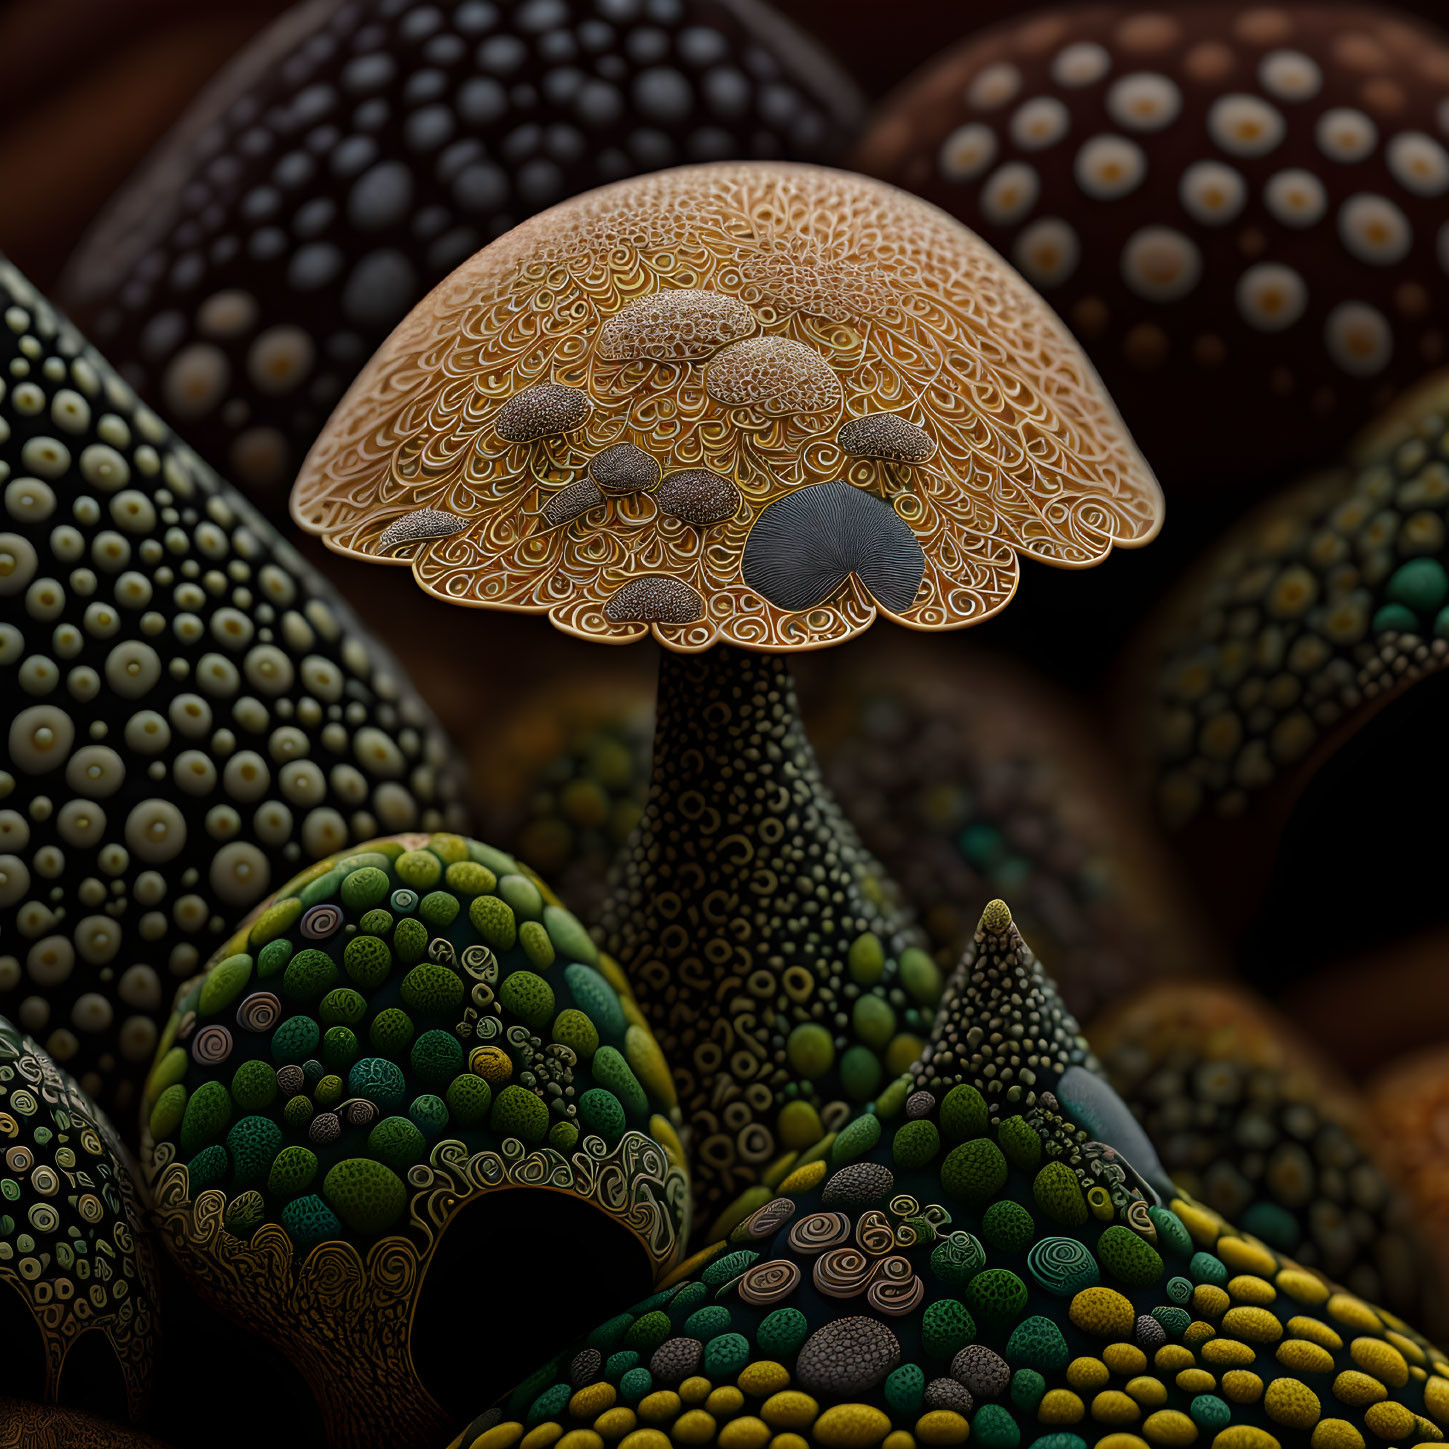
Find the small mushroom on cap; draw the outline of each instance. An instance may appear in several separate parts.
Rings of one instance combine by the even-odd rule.
[[[1202,0],[1157,7],[1137,2],[1034,11],[972,36],[925,67],[879,109],[855,156],[862,169],[914,191],[951,212],[1009,257],[1067,321],[1092,358],[1153,465],[1170,486],[1227,488],[1327,454],[1396,392],[1445,356],[1449,279],[1449,121],[1441,103],[1449,77],[1449,37],[1423,22],[1382,7],[1297,0],[1271,6]]]
[[[1419,777],[1413,746],[1371,751],[1367,731],[1415,728],[1413,686],[1449,665],[1449,374],[1439,373],[1405,395],[1353,446],[1346,464],[1280,491],[1218,542],[1145,624],[1123,690],[1123,742],[1161,819],[1182,851],[1205,898],[1228,933],[1263,939],[1255,969],[1281,981],[1312,963],[1313,951],[1341,952],[1383,940],[1381,923],[1369,912],[1357,927],[1327,916],[1317,926],[1295,908],[1285,918],[1296,949],[1285,954],[1256,918],[1269,885],[1310,890],[1317,901],[1332,874],[1361,885],[1378,858],[1377,842],[1401,829],[1412,835],[1426,807],[1417,783],[1396,791],[1383,778],[1396,759]],[[1337,757],[1344,771],[1370,767],[1360,798],[1372,807],[1372,835],[1344,826],[1345,809],[1361,793],[1327,767]],[[1384,880],[1403,885],[1402,861],[1383,861]],[[1313,810],[1327,810],[1331,829],[1306,829]],[[1426,748],[1434,725],[1433,711],[1417,716]],[[1283,872],[1289,847],[1299,861],[1291,881]],[[1314,850],[1324,852],[1310,871],[1301,862]],[[1427,892],[1436,891],[1437,875],[1424,875]]]
[[[279,498],[342,392],[391,328],[447,273],[481,246],[548,205],[616,178],[724,156],[836,160],[856,130],[861,106],[851,83],[808,38],[756,0],[524,0],[502,5],[480,0],[314,0],[289,12],[249,46],[191,108],[141,172],[122,190],[73,256],[61,286],[62,300],[152,405],[177,421],[207,461],[259,498]],[[698,302],[682,289],[646,305],[667,312],[684,352],[696,334],[737,341],[756,326],[748,308],[732,298]]]
[[[293,517],[340,554],[409,565],[424,590],[448,601],[544,613],[569,633],[618,643],[652,634],[665,645],[652,795],[603,916],[604,933],[687,1087],[684,1115],[709,1142],[696,1183],[708,1215],[765,1190],[758,1174],[783,1146],[806,1146],[847,1113],[855,1090],[903,1070],[920,1037],[895,1030],[837,1047],[834,1000],[847,981],[884,1007],[917,940],[819,779],[780,654],[846,641],[883,612],[922,630],[964,627],[1003,609],[1016,588],[1018,554],[1078,569],[1156,533],[1162,497],[1079,350],[1049,311],[996,256],[943,214],[881,184],[812,167],[726,164],[677,170],[595,191],[526,223],[461,267],[392,336],[351,389],[310,456],[292,496]],[[836,437],[850,421],[882,412],[878,398],[915,398],[906,421],[934,444],[910,462],[849,455]],[[500,437],[496,419],[544,378],[592,401],[581,427],[519,443]],[[746,1047],[746,1024],[710,1007],[722,971],[756,980],[788,1039],[780,1065]],[[550,531],[530,518],[624,443],[633,492],[601,487],[605,503]],[[445,540],[383,551],[378,541],[400,513],[469,499],[471,526]],[[708,341],[679,357],[684,314],[708,320]],[[750,1066],[724,1122],[717,1111],[722,1077]],[[681,901],[709,930],[681,933],[664,919]],[[678,280],[699,300],[648,308]],[[737,800],[736,761],[751,760],[748,809]],[[927,1013],[937,988],[923,972],[916,1011]],[[637,452],[657,463],[662,481],[649,489]],[[756,330],[737,339],[741,307],[752,311]],[[536,318],[531,338],[519,341],[517,316]]]

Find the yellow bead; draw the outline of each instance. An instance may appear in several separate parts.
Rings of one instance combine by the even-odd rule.
[[[1297,1373],[1326,1373],[1332,1370],[1334,1362],[1332,1355],[1323,1347],[1306,1339],[1285,1339],[1276,1349],[1275,1356],[1278,1362]]]
[[[1404,1405],[1391,1401],[1382,1401],[1369,1406],[1364,1413],[1365,1425],[1378,1437],[1387,1440],[1396,1440],[1406,1436],[1415,1428],[1415,1415]]]
[[[808,1443],[801,1435],[791,1432],[783,1432],[775,1435],[770,1442],[770,1449],[809,1449]]]
[[[1174,1199],[1170,1205],[1171,1210],[1180,1218],[1191,1236],[1200,1247],[1211,1248],[1216,1244],[1222,1220],[1209,1210],[1195,1204],[1189,1204],[1181,1199]]]
[[[1154,1364],[1161,1372],[1170,1373],[1192,1367],[1195,1363],[1195,1357],[1189,1349],[1177,1344],[1167,1344],[1157,1350],[1154,1356]]]
[[[1234,1339],[1218,1338],[1204,1343],[1201,1350],[1201,1356],[1205,1362],[1219,1366],[1236,1367],[1243,1367],[1253,1362],[1256,1356],[1255,1351],[1250,1345]]]
[[[1387,1398],[1387,1388],[1375,1378],[1358,1371],[1346,1370],[1339,1373],[1333,1382],[1333,1394],[1342,1402],[1354,1407],[1362,1408]]]
[[[681,1400],[677,1393],[667,1390],[659,1390],[648,1395],[638,1404],[638,1413],[646,1420],[657,1422],[673,1418],[681,1409]]]
[[[915,1437],[925,1444],[934,1445],[957,1445],[963,1443],[969,1435],[969,1425],[967,1419],[957,1412],[949,1410],[933,1410],[921,1416],[915,1426]]]
[[[1238,1302],[1258,1306],[1264,1306],[1276,1301],[1277,1291],[1273,1285],[1262,1277],[1250,1274],[1242,1274],[1232,1278],[1226,1285],[1230,1297]]]
[[[607,1410],[598,1416],[593,1423],[593,1428],[607,1440],[617,1439],[630,1432],[636,1427],[637,1417],[633,1410],[625,1406],[618,1406]]]
[[[1118,1390],[1107,1390],[1097,1394],[1093,1399],[1090,1412],[1093,1419],[1104,1424],[1118,1427],[1135,1423],[1140,1417],[1140,1409],[1136,1401],[1126,1393]]]
[[[1119,1431],[1105,1435],[1096,1441],[1096,1449],[1149,1449],[1146,1441],[1137,1434]]]
[[[1191,1300],[1193,1311],[1200,1317],[1209,1319],[1218,1318],[1229,1309],[1230,1300],[1228,1294],[1221,1288],[1211,1284],[1200,1284],[1194,1289]]]
[[[1230,1400],[1237,1403],[1255,1403],[1262,1397],[1264,1390],[1263,1381],[1259,1375],[1245,1370],[1231,1370],[1223,1375],[1221,1383],[1222,1394]]]
[[[764,1397],[787,1387],[790,1382],[790,1372],[779,1362],[767,1360],[760,1360],[747,1365],[738,1376],[737,1384],[747,1394],[757,1397]]]
[[[467,1449],[509,1449],[522,1438],[523,1425],[515,1420],[493,1426],[472,1440]]]
[[[1212,1392],[1216,1387],[1216,1380],[1213,1374],[1199,1368],[1190,1368],[1177,1373],[1175,1380],[1177,1387],[1188,1393],[1197,1394]]]
[[[1286,1327],[1287,1334],[1291,1337],[1305,1339],[1318,1344],[1328,1350],[1335,1352],[1342,1348],[1343,1341],[1339,1334],[1329,1326],[1318,1319],[1306,1316],[1294,1316],[1288,1320]]]
[[[713,1390],[707,1397],[703,1406],[708,1412],[721,1417],[738,1413],[744,1403],[744,1395],[735,1386],[723,1386]]]
[[[581,1419],[593,1417],[613,1405],[618,1393],[612,1384],[601,1381],[587,1386],[574,1393],[569,1402],[568,1411],[573,1417]]]
[[[1041,1422],[1056,1425],[1074,1424],[1084,1416],[1085,1408],[1082,1399],[1075,1393],[1068,1390],[1052,1389],[1045,1394],[1038,1407],[1038,1417]]]
[[[1424,1352],[1417,1344],[1399,1332],[1387,1331],[1384,1337],[1399,1350],[1411,1365],[1422,1365],[1426,1361]]]
[[[897,1429],[887,1436],[883,1442],[882,1449],[915,1449],[915,1440],[913,1435],[904,1430]]]
[[[671,1442],[664,1433],[656,1429],[644,1428],[633,1431],[620,1442],[619,1449],[672,1449]]]
[[[1334,1318],[1361,1333],[1380,1334],[1384,1325],[1373,1309],[1364,1301],[1346,1293],[1333,1293],[1327,1302],[1327,1310]]]
[[[799,1430],[807,1428],[814,1422],[819,1413],[819,1406],[815,1399],[798,1390],[786,1390],[772,1395],[762,1406],[760,1412],[765,1421],[773,1427]]]
[[[1133,1344],[1120,1342],[1109,1345],[1103,1352],[1102,1357],[1109,1369],[1120,1376],[1128,1377],[1143,1373],[1148,1365],[1145,1353]]]
[[[1197,1440],[1199,1430],[1190,1417],[1177,1410],[1164,1409],[1156,1411],[1147,1418],[1142,1427],[1143,1434],[1151,1444],[1165,1446],[1169,1449],[1181,1449]]]
[[[1431,1418],[1444,1426],[1449,1426],[1449,1380],[1436,1376],[1426,1378],[1423,1387],[1425,1404]]]
[[[1125,1296],[1110,1288],[1095,1286],[1080,1291],[1073,1297],[1069,1306],[1069,1319],[1077,1328],[1100,1337],[1117,1339],[1130,1336],[1136,1323],[1132,1303]]]
[[[1234,1236],[1224,1236],[1218,1240],[1215,1249],[1216,1255],[1231,1271],[1269,1277],[1277,1272],[1279,1265],[1278,1259],[1263,1246]]]
[[[1330,1290],[1316,1276],[1303,1270],[1285,1268],[1276,1275],[1275,1281],[1278,1289],[1298,1302],[1313,1305],[1323,1304],[1329,1298]]]
[[[1159,1379],[1144,1375],[1132,1378],[1125,1386],[1125,1391],[1140,1404],[1150,1409],[1160,1408],[1167,1400],[1167,1388]]]
[[[1246,1306],[1232,1308],[1224,1315],[1221,1328],[1224,1333],[1255,1343],[1276,1343],[1282,1336],[1282,1326],[1276,1315],[1261,1307]]]
[[[690,1409],[681,1415],[674,1423],[670,1431],[670,1437],[677,1444],[707,1444],[714,1438],[717,1423],[713,1417],[701,1409]]]
[[[1319,1399],[1308,1386],[1297,1379],[1285,1376],[1275,1379],[1268,1384],[1264,1398],[1264,1410],[1275,1422],[1297,1429],[1310,1429],[1321,1416],[1321,1407]]]
[[[1357,1428],[1346,1420],[1334,1418],[1324,1418],[1315,1426],[1311,1438],[1312,1449],[1364,1449],[1364,1440]]]
[[[1215,1438],[1210,1449],[1280,1449],[1279,1441],[1275,1437],[1263,1430],[1252,1426],[1236,1425],[1223,1430]]]
[[[691,1376],[681,1383],[678,1390],[681,1400],[686,1404],[698,1406],[703,1403],[710,1393],[713,1386],[709,1379],[702,1376]]]
[[[780,1195],[796,1195],[808,1191],[817,1185],[826,1176],[827,1166],[824,1161],[814,1161],[794,1170],[780,1183],[778,1191]]]
[[[1196,1348],[1216,1335],[1216,1330],[1211,1324],[1201,1320],[1193,1320],[1184,1331],[1184,1342],[1191,1347]]]
[[[872,1406],[856,1403],[833,1405],[814,1422],[813,1435],[816,1441],[833,1449],[869,1449],[880,1442],[891,1429],[890,1420],[883,1412]]]
[[[1110,1376],[1106,1364],[1100,1360],[1092,1357],[1083,1356],[1075,1359],[1068,1365],[1066,1375],[1068,1384],[1074,1389],[1084,1393],[1092,1392],[1105,1386]]]
[[[565,1434],[558,1442],[558,1449],[603,1449],[604,1442],[601,1436],[591,1429],[576,1429]]]
[[[768,1426],[759,1418],[752,1416],[743,1416],[726,1424],[720,1432],[717,1441],[721,1449],[764,1449],[771,1436]]]
[[[563,1433],[562,1426],[554,1422],[545,1422],[534,1427],[522,1440],[521,1449],[546,1449],[557,1441]]]
[[[1396,1388],[1403,1387],[1408,1381],[1408,1365],[1402,1353],[1387,1342],[1377,1338],[1357,1337],[1350,1343],[1350,1354],[1357,1365],[1389,1386]]]

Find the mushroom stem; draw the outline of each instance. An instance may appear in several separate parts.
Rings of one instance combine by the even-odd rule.
[[[602,913],[606,949],[620,962],[673,1070],[692,1144],[697,1224],[713,1233],[759,1204],[793,1161],[853,1115],[920,1054],[941,979],[883,869],[868,852],[826,785],[799,713],[793,680],[784,658],[722,646],[698,655],[662,654],[652,782],[643,815],[615,868],[613,886]]]

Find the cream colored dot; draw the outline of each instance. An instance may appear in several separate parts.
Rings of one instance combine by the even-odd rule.
[[[406,788],[396,782],[384,782],[375,790],[373,800],[377,815],[383,828],[390,831],[400,831],[416,825],[418,816],[418,804]]]
[[[109,507],[110,516],[117,528],[127,533],[139,535],[150,535],[156,528],[157,519],[154,505],[144,493],[134,489],[125,489],[118,492],[112,497]]]
[[[1166,76],[1152,72],[1140,72],[1122,77],[1112,84],[1107,94],[1107,110],[1117,124],[1129,129],[1152,132],[1162,130],[1173,122],[1180,114],[1182,102],[1180,90],[1174,82]]]
[[[90,848],[100,843],[106,829],[107,817],[102,807],[93,800],[85,799],[74,799],[64,803],[57,814],[57,829],[62,839],[69,845],[76,848]]]
[[[243,662],[244,672],[249,683],[264,694],[277,695],[290,689],[294,679],[294,669],[291,661],[283,651],[274,645],[264,644],[250,649]]]
[[[28,523],[42,522],[54,512],[56,500],[53,490],[38,478],[28,477],[15,478],[6,487],[4,493],[4,506],[7,513],[19,522]]]
[[[260,392],[276,395],[290,391],[301,383],[311,371],[315,360],[315,346],[309,334],[296,325],[285,324],[267,328],[253,342],[247,355],[247,372]]]
[[[30,873],[23,860],[13,854],[2,854],[0,858],[0,907],[10,907],[23,899],[30,886]]]
[[[1016,96],[1021,84],[1020,72],[1015,66],[1004,61],[986,67],[971,81],[966,90],[965,97],[968,104],[979,109],[996,109],[1006,104]]]
[[[1065,46],[1052,61],[1051,75],[1057,84],[1070,88],[1079,88],[1093,84],[1105,77],[1112,66],[1109,52],[1098,43],[1082,41]]]
[[[218,805],[211,808],[204,817],[207,833],[213,838],[219,840],[229,840],[240,832],[242,823],[240,815],[231,805]]]
[[[1364,377],[1376,375],[1386,367],[1392,356],[1393,338],[1389,323],[1379,310],[1366,303],[1351,301],[1336,305],[1325,321],[1325,342],[1332,359],[1344,371],[1351,375]]]
[[[143,642],[136,640],[127,640],[115,646],[108,654],[105,665],[105,675],[108,686],[122,698],[133,699],[143,696],[155,686],[161,675],[161,661],[155,650]]]
[[[1146,156],[1138,144],[1118,135],[1104,134],[1089,139],[1077,153],[1074,164],[1074,175],[1080,188],[1094,200],[1116,199],[1129,194],[1140,185],[1147,172]]]
[[[30,825],[19,812],[12,810],[0,810],[0,848],[12,850],[24,849],[29,842],[30,836]]]
[[[73,933],[76,949],[84,961],[94,965],[102,965],[112,960],[121,946],[121,926],[112,918],[101,915],[91,915],[83,918],[78,922]]]
[[[75,964],[75,953],[71,942],[63,936],[52,935],[35,942],[27,953],[26,968],[28,977],[37,987],[48,988],[58,986],[70,977]]]
[[[1286,226],[1301,228],[1313,225],[1321,219],[1327,209],[1327,192],[1321,180],[1310,171],[1300,168],[1290,168],[1273,174],[1264,187],[1264,201],[1269,211],[1277,221]]]
[[[265,857],[257,847],[247,842],[234,842],[221,848],[213,859],[209,874],[212,889],[220,901],[233,907],[249,906],[265,894],[270,877],[270,867]]]
[[[337,811],[324,807],[310,811],[303,822],[302,837],[304,850],[309,857],[318,858],[334,853],[342,848],[347,840],[347,830],[344,820]]]
[[[230,382],[230,366],[224,353],[215,345],[208,343],[192,343],[175,355],[166,369],[161,384],[163,398],[170,413],[178,418],[195,418],[209,412],[222,398]]]
[[[177,787],[186,794],[194,796],[203,796],[215,789],[217,781],[216,767],[208,755],[198,750],[188,750],[180,753],[173,762],[172,775]]]
[[[1070,115],[1065,105],[1056,97],[1040,96],[1026,102],[1015,111],[1010,122],[1010,131],[1013,141],[1023,150],[1041,150],[1053,145],[1064,137],[1070,128]]]
[[[1042,218],[1024,229],[1017,239],[1012,251],[1012,259],[1019,270],[1038,288],[1048,289],[1064,282],[1073,274],[1080,260],[1081,246],[1075,230],[1061,218]]]
[[[1287,129],[1280,112],[1259,97],[1243,92],[1222,97],[1212,105],[1208,117],[1209,135],[1221,149],[1238,156],[1255,157],[1267,154],[1280,144]]]
[[[1195,220],[1204,225],[1225,225],[1240,215],[1247,198],[1247,185],[1241,173],[1232,167],[1218,161],[1198,161],[1184,171],[1179,184],[1179,198],[1184,209]]]
[[[72,1006],[71,1021],[78,1031],[92,1033],[109,1029],[113,1019],[113,1009],[109,1001],[99,993],[89,992],[81,995]]]
[[[91,419],[91,409],[85,398],[72,388],[62,388],[57,391],[51,403],[50,415],[56,426],[70,433],[82,433],[89,427]]]
[[[280,771],[279,782],[283,793],[288,801],[297,806],[308,806],[319,804],[326,796],[326,782],[322,771],[313,761],[295,760],[284,765]],[[364,759],[363,764],[371,763]],[[399,772],[401,767],[399,756]]]
[[[1299,273],[1285,265],[1270,263],[1260,263],[1248,269],[1239,280],[1236,290],[1236,299],[1239,313],[1250,326],[1260,331],[1275,332],[1285,329],[1300,319],[1306,307],[1308,298],[1307,286]]]
[[[137,964],[128,968],[122,975],[117,984],[117,996],[125,1004],[138,1010],[156,1010],[161,1004],[162,998],[160,978],[154,968],[145,964]]]
[[[76,751],[67,764],[66,775],[67,786],[78,795],[91,799],[102,799],[114,794],[124,782],[126,773],[125,766],[119,754],[108,747],[99,745],[87,745]]]
[[[995,225],[1010,225],[1024,218],[1036,203],[1040,188],[1039,176],[1032,167],[1022,162],[1010,162],[998,168],[987,180],[982,189],[980,200],[981,210],[986,219]]]
[[[179,810],[167,800],[147,799],[135,806],[127,817],[124,834],[128,848],[145,863],[155,865],[175,858],[185,846],[187,835],[186,824]]]
[[[61,477],[71,465],[71,454],[68,448],[57,439],[45,436],[37,436],[28,440],[21,449],[20,458],[23,467],[43,478],[55,479]]]
[[[1276,99],[1289,103],[1306,101],[1317,95],[1322,87],[1323,77],[1319,65],[1309,56],[1298,50],[1275,50],[1264,56],[1259,66],[1259,80],[1265,90]]]
[[[1164,302],[1179,299],[1193,290],[1201,274],[1202,264],[1201,254],[1195,244],[1182,233],[1168,227],[1147,227],[1137,231],[1127,240],[1122,257],[1122,275],[1129,288],[1138,295],[1152,301]]]
[[[42,578],[34,581],[26,591],[25,608],[28,615],[39,622],[52,622],[59,617],[65,606],[66,594],[61,584],[56,579]]]
[[[1319,119],[1315,127],[1315,139],[1322,153],[1331,160],[1343,164],[1355,163],[1368,157],[1376,146],[1378,137],[1377,128],[1371,119],[1360,110],[1340,107],[1328,110]]]
[[[38,558],[34,548],[27,539],[18,534],[6,532],[0,534],[0,596],[15,595],[26,589],[34,577],[38,566]]]
[[[223,788],[232,799],[250,802],[259,799],[266,793],[270,783],[270,770],[264,758],[255,752],[249,750],[236,753],[227,762],[222,774]]]
[[[193,933],[202,929],[210,915],[210,910],[205,900],[197,894],[188,893],[175,901],[172,910],[173,919],[179,928],[186,932]]]
[[[211,706],[201,696],[190,693],[176,695],[167,709],[171,724],[183,737],[198,739],[208,734],[213,726],[214,718]]]
[[[8,743],[11,760],[22,773],[33,775],[46,773],[63,765],[68,758],[75,734],[73,721],[66,712],[52,705],[34,705],[22,711],[14,717],[9,730]]]
[[[203,335],[224,338],[244,333],[254,325],[258,314],[257,301],[248,293],[238,289],[227,289],[213,294],[202,303],[197,312],[197,328]]]
[[[1392,266],[1403,260],[1412,245],[1412,229],[1406,215],[1385,197],[1360,192],[1346,200],[1338,214],[1339,236],[1346,249],[1358,260],[1377,266]]]
[[[1403,132],[1392,137],[1386,145],[1386,159],[1391,173],[1401,186],[1417,195],[1438,196],[1449,190],[1449,154],[1441,144],[1423,132]]]

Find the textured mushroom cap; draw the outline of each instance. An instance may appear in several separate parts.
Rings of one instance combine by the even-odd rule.
[[[856,154],[857,165],[942,206],[1003,252],[1059,311],[1093,358],[1152,464],[1169,486],[1229,487],[1276,464],[1306,462],[1344,438],[1392,393],[1445,356],[1445,195],[1449,190],[1449,149],[1440,102],[1449,79],[1449,38],[1388,8],[1296,1],[1271,7],[1196,0],[1167,6],[1137,2],[1037,10],[974,35],[926,66],[879,109]]]
[[[293,518],[341,554],[384,558],[381,537],[398,516],[426,506],[468,517],[471,526],[447,538],[386,551],[387,561],[408,562],[425,591],[465,605],[548,613],[560,629],[616,642],[653,633],[670,648],[697,651],[719,641],[778,652],[832,644],[866,628],[880,609],[912,627],[942,630],[978,622],[1006,606],[1016,586],[1018,554],[1069,568],[1098,563],[1113,546],[1145,543],[1159,527],[1162,497],[1089,365],[1059,321],[995,254],[943,214],[892,188],[842,173],[790,164],[716,165],[682,169],[602,188],[532,219],[464,264],[399,326],[348,393],[306,462],[292,496]],[[842,481],[891,505],[925,552],[913,600],[892,586],[889,610],[855,574],[815,607],[799,613],[790,589],[776,602],[745,580],[741,561],[751,530],[770,506],[805,485]],[[629,493],[559,528],[540,516],[550,494],[586,472],[594,455],[622,441],[640,445],[667,473],[702,468],[734,481],[742,505],[718,523],[672,517],[647,493]],[[593,405],[567,434],[531,442],[505,442],[496,424],[513,396],[542,384],[579,389]],[[849,456],[836,436],[853,418],[891,409],[928,434],[935,451],[905,474],[874,458]],[[608,610],[609,599],[637,578],[667,579],[693,592],[692,610]],[[717,293],[752,309],[760,331],[744,338],[734,307],[677,307],[633,314],[638,297],[678,287]],[[885,509],[857,513],[851,560],[894,551]],[[655,353],[675,350],[685,317],[717,344],[710,355],[660,362]],[[820,520],[806,511],[792,533],[802,567],[818,551]]]
[[[1445,1318],[1427,1240],[1419,1235],[1408,1203],[1392,1182],[1393,1148],[1383,1111],[1370,1112],[1330,1062],[1295,1031],[1293,1024],[1242,988],[1228,985],[1176,982],[1147,989],[1123,1000],[1091,1024],[1090,1036],[1106,1072],[1163,1153],[1166,1169],[1196,1198],[1311,1270],[1318,1271],[1438,1336]],[[1353,1219],[1365,1221],[1362,1232],[1348,1229]]]
[[[110,1344],[123,1380],[132,1417],[140,1417],[150,1389],[158,1340],[159,1284],[141,1202],[133,1186],[130,1164],[110,1122],[37,1043],[0,1017],[0,1130],[3,1134],[4,1216],[0,1223],[0,1288],[18,1295],[32,1315],[43,1346],[46,1382],[24,1386],[38,1397],[56,1394],[68,1352],[83,1333],[96,1329]],[[18,1365],[35,1360],[27,1345],[6,1345]],[[7,1387],[22,1387],[7,1376]]]
[[[32,1449],[166,1449],[165,1445],[150,1435],[119,1426],[97,1415],[10,1398],[0,1398],[0,1435],[19,1436],[8,1441]]]
[[[305,861],[385,830],[462,824],[457,760],[420,697],[332,590],[245,500],[204,465],[14,269],[0,259],[0,365],[8,382],[0,402],[0,693],[8,707],[0,739],[0,1009],[12,1014],[131,1134],[136,1086],[143,1079],[174,982],[200,968],[231,922]]]
[[[333,404],[392,326],[458,263],[526,217],[594,185],[684,162],[757,156],[837,160],[856,129],[861,106],[851,83],[811,41],[757,0],[452,0],[309,0],[279,19],[218,76],[108,208],[70,261],[60,295],[148,401],[181,423],[201,455],[254,495],[278,502]]]
[[[1183,1193],[1159,1205],[1140,1195],[1052,1097],[993,1121],[982,1095],[962,1080],[933,1083],[923,1062],[779,1184],[779,1194],[664,1282],[657,1293],[570,1345],[450,1443],[450,1449],[513,1449],[530,1430],[551,1443],[570,1430],[637,1431],[636,1445],[764,1445],[786,1433],[828,1449],[914,1444],[1059,1448],[1268,1449],[1313,1442],[1361,1447],[1367,1437],[1433,1443],[1449,1420],[1449,1359],[1405,1323],[1281,1256]],[[1031,954],[999,909],[984,917],[965,965],[989,978],[1002,962]],[[1031,1020],[1025,1011],[1007,1024],[1013,1036]]]

